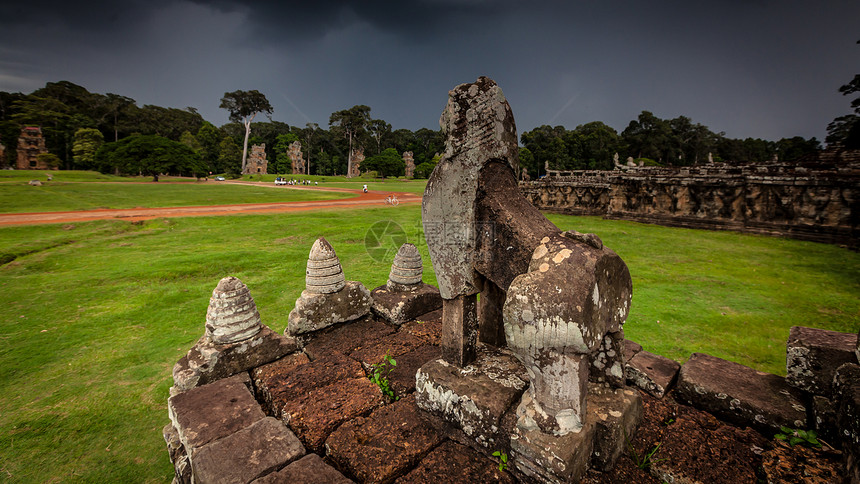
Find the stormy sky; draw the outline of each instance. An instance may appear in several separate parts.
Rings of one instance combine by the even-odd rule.
[[[436,128],[450,88],[484,74],[499,83],[511,104],[520,133],[543,124],[573,127],[599,119],[620,131],[644,109],[664,119],[684,115],[730,137],[824,137],[827,124],[836,116],[850,113],[849,100],[836,91],[860,70],[860,1],[728,0],[714,2],[680,1],[549,1],[483,0],[351,1],[323,0],[288,2],[244,0],[188,1],[154,0],[46,0],[35,2],[1,0],[0,5],[0,90],[29,93],[50,81],[69,80],[94,92],[122,94],[144,104],[183,108],[190,106],[217,125],[227,122],[227,113],[217,107],[225,91],[257,89],[267,95],[274,108],[273,119],[302,127],[311,121],[327,128],[330,113],[359,104],[371,106],[371,117],[384,119],[396,128]]]

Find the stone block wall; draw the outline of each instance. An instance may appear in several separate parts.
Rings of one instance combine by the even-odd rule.
[[[540,209],[578,215],[598,215],[610,218],[693,228],[722,229],[787,236],[800,239],[858,247],[860,232],[860,151],[821,152],[817,158],[792,164],[778,163],[735,165],[717,163],[691,167],[627,167],[623,170],[554,172],[565,176],[548,176],[538,181],[521,183],[520,187],[528,199]]]

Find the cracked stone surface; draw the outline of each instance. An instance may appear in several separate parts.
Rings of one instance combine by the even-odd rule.
[[[331,460],[360,482],[373,483],[389,482],[409,471],[413,464],[427,454],[443,440],[443,436],[423,420],[413,398],[405,398],[375,410],[367,417],[356,418],[342,425],[330,435],[325,444],[327,454]]]
[[[701,353],[694,353],[681,368],[676,392],[679,399],[696,407],[707,411],[736,424],[751,426],[765,433],[772,434],[779,431],[780,425],[795,428],[807,428],[807,416],[803,396],[800,391],[788,385],[785,379],[769,373],[761,372],[739,364]]]
[[[827,397],[831,397],[831,387],[836,369],[844,363],[858,363],[855,351],[857,347],[857,335],[853,334],[798,326],[794,326],[790,330],[789,338],[787,342],[786,375],[786,381],[790,385],[810,393]]]

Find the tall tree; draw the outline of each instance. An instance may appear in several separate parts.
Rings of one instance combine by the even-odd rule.
[[[141,174],[152,176],[157,183],[160,173],[191,174],[199,178],[205,174],[206,168],[202,162],[198,153],[184,144],[156,135],[137,135],[125,138],[117,142],[105,144],[96,154],[96,160],[100,165],[118,168],[121,173],[136,175]]]
[[[370,107],[363,105],[357,105],[347,110],[343,110],[333,113],[330,117],[329,124],[331,128],[335,128],[342,133],[344,137],[348,139],[349,143],[349,151],[347,169],[347,177],[352,176],[352,163],[355,146],[354,142],[359,135],[365,132],[366,127],[370,122]]]
[[[134,105],[135,101],[128,97],[111,93],[107,93],[102,99],[99,107],[100,107],[104,114],[104,117],[110,118],[112,121],[112,126],[114,134],[114,141],[118,141],[119,125],[119,121],[120,115],[124,113],[128,107]]]
[[[196,138],[201,147],[201,155],[204,161],[208,166],[210,172],[220,173],[216,166],[219,153],[219,144],[222,136],[214,125],[205,120],[197,133]]]
[[[369,125],[369,130],[376,143],[377,151],[376,149],[376,154],[380,154],[382,151],[381,145],[384,139],[391,135],[392,126],[383,120],[373,119]]]
[[[92,128],[81,128],[75,132],[73,145],[72,149],[75,163],[78,167],[91,169],[94,165],[94,158],[97,151],[104,142],[104,137],[98,129]]]
[[[237,175],[241,173],[241,161],[240,157],[241,153],[239,148],[232,137],[228,136],[224,136],[219,145],[219,153],[217,165],[216,173],[227,173],[233,175]]]
[[[318,124],[309,122],[310,123],[306,123],[306,128],[300,131],[303,135],[306,142],[306,146],[304,146],[306,153],[306,158],[307,174],[310,175],[311,173],[311,156],[312,152],[311,147],[311,143],[314,138],[316,133],[319,128]]]
[[[363,162],[361,167],[369,171],[375,171],[384,178],[386,176],[395,176],[402,175],[405,170],[405,164],[400,154],[393,148],[387,148],[382,153],[368,158]]]
[[[257,114],[261,113],[265,113],[270,116],[274,110],[265,96],[257,90],[243,91],[238,89],[237,91],[225,93],[221,100],[220,108],[225,109],[230,113],[229,118],[231,121],[244,123],[245,128],[245,132],[242,157],[242,172],[245,171],[247,160],[247,149],[251,128],[251,123]]]
[[[828,125],[826,141],[828,145],[849,149],[860,149],[860,96],[856,96],[851,102],[851,106],[854,110],[854,114],[837,117]],[[860,74],[856,74],[852,80],[839,88],[839,92],[847,96],[854,94],[860,93]],[[860,40],[856,43],[860,44]]]

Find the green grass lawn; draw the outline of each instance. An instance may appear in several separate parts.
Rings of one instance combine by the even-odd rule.
[[[391,262],[374,260],[365,248],[365,236],[374,224],[391,229],[394,221],[424,256],[425,282],[436,284],[420,225],[420,206],[403,206],[316,212],[165,219],[144,222],[104,221],[75,224],[74,228],[57,225],[0,227],[0,254],[6,254],[0,274],[0,477],[11,482],[167,482],[172,474],[160,429],[168,422],[166,406],[172,366],[203,333],[208,298],[222,276],[235,275],[248,285],[265,323],[280,333],[303,287],[307,253],[317,236],[325,236],[337,251],[348,279],[361,281],[370,289],[385,282]],[[805,325],[855,333],[860,325],[860,254],[829,245],[724,232],[712,232],[655,226],[596,218],[550,215],[558,227],[596,233],[626,260],[634,280],[633,306],[624,333],[650,351],[682,361],[697,350],[784,375],[785,343],[790,325]]]
[[[231,204],[307,201],[350,198],[358,195],[329,191],[297,190],[286,187],[275,187],[230,184],[226,182],[205,182],[177,183],[151,182],[137,183],[64,182],[55,180],[40,187],[29,186],[25,182],[0,184],[0,213],[44,212],[57,211],[151,207],[196,206]]]
[[[247,181],[260,181],[273,182],[277,176],[284,176],[290,179],[305,180],[309,180],[312,182],[318,182],[320,187],[328,187],[347,188],[357,190],[362,189],[363,185],[367,184],[369,190],[374,191],[404,192],[418,194],[423,194],[427,181],[426,179],[416,179],[410,180],[403,177],[382,179],[378,178],[347,178],[343,176],[294,175],[280,175],[273,174],[269,175],[244,175],[241,179]]]

